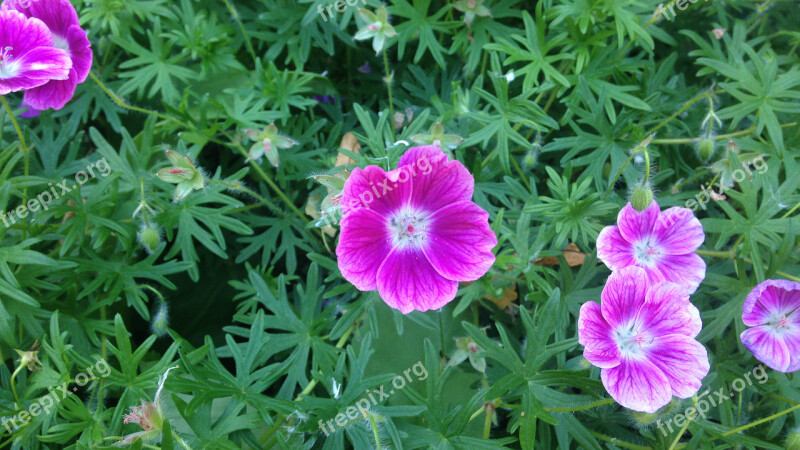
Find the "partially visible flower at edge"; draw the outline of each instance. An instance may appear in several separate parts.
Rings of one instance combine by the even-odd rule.
[[[667,282],[651,283],[643,269],[633,266],[614,272],[610,275],[602,292],[600,304],[590,301],[581,306],[578,323],[579,343],[584,346],[584,358],[601,369],[601,380],[611,397],[624,407],[636,411],[653,413],[671,402],[673,396],[685,399],[695,395],[701,387],[701,381],[708,373],[710,366],[706,349],[695,339],[703,327],[698,309],[691,304],[687,291],[675,283]]]
[[[458,365],[468,358],[472,366],[479,372],[484,373],[486,369],[486,361],[484,357],[477,357],[477,352],[481,349],[473,339],[469,337],[459,337],[455,339],[456,343],[456,349],[447,365],[453,366],[453,367]]]
[[[386,39],[394,37],[396,34],[395,29],[388,23],[388,12],[385,6],[381,6],[377,11],[377,15],[365,9],[359,9],[359,15],[363,20],[367,22],[366,26],[358,31],[354,37],[355,40],[362,40],[373,39],[373,48],[377,54],[383,50]]]
[[[87,34],[81,27],[77,12],[69,0],[38,0],[33,2],[18,0],[5,0],[0,7],[0,10],[15,10],[30,18],[40,19],[49,29],[56,48],[64,50],[71,61],[67,79],[55,78],[40,86],[26,90],[22,102],[31,109],[25,113],[28,118],[35,114],[33,110],[43,110],[51,108],[58,110],[62,109],[74,95],[77,85],[85,81],[92,66],[93,56]]]
[[[600,233],[597,239],[598,258],[614,272],[630,266],[637,266],[643,268],[647,274],[651,284],[663,281],[668,281],[678,284],[687,289],[690,294],[694,292],[705,277],[706,265],[702,258],[694,252],[701,246],[705,238],[703,227],[689,208],[674,207],[661,211],[657,202],[653,201],[648,208],[638,213],[629,202],[618,214],[617,226],[607,226]]]
[[[54,39],[47,27],[41,20],[28,18],[21,13],[12,10],[0,9],[0,95],[36,88],[54,79],[63,80],[68,78],[72,65],[69,55],[64,50],[54,47]]]
[[[453,4],[453,7],[459,11],[463,12],[465,16],[463,21],[468,25],[470,25],[476,16],[483,17],[490,16],[491,12],[487,7],[483,5],[484,0],[460,0]]]
[[[750,328],[741,333],[740,339],[747,349],[759,360],[774,370],[786,373],[800,370],[800,283],[786,280],[766,280],[755,287],[747,297],[743,305],[742,321]]]

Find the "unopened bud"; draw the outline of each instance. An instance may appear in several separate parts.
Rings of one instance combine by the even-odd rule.
[[[151,326],[153,333],[160,337],[167,333],[168,325],[168,310],[166,302],[162,302],[161,305],[155,315],[153,316]]]
[[[786,441],[786,450],[800,450],[800,428],[796,428],[788,434]]]
[[[149,254],[157,249],[161,242],[161,235],[158,227],[148,224],[142,226],[137,236],[140,243],[147,252]]]
[[[701,160],[705,162],[709,160],[714,153],[715,141],[710,138],[703,138],[699,140],[698,151],[698,155]]]
[[[529,170],[535,167],[537,160],[536,153],[533,151],[529,151],[525,156],[523,159],[522,164],[524,170]]]
[[[630,202],[633,208],[637,211],[643,211],[649,207],[653,201],[653,193],[652,189],[648,186],[636,185],[633,189]]]

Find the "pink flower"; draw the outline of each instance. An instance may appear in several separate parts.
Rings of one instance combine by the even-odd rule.
[[[766,280],[755,287],[747,297],[743,306],[743,323],[750,328],[741,333],[741,341],[755,357],[774,370],[787,373],[800,370],[800,283],[786,280]]]
[[[32,109],[41,110],[52,108],[58,110],[64,107],[73,96],[77,85],[85,81],[91,68],[93,56],[90,43],[85,32],[80,26],[79,19],[76,11],[69,0],[5,0],[0,7],[3,10],[15,10],[30,18],[40,19],[49,29],[56,48],[66,51],[72,63],[67,78],[56,78],[45,84],[26,91],[22,102]],[[31,110],[25,114],[34,114]]]
[[[8,11],[0,10],[0,95],[4,95],[22,90],[35,88],[44,84],[53,79],[67,79],[72,64],[68,55],[62,50],[54,47],[54,40],[44,23],[37,19],[30,19],[15,11]]]
[[[376,166],[355,169],[344,185],[341,203],[342,208],[341,235],[337,249],[338,265],[344,277],[362,291],[376,290],[388,305],[405,313],[441,308],[455,297],[459,281],[473,281],[484,275],[496,260],[491,250],[498,242],[488,223],[488,213],[471,201],[475,180],[459,161],[450,161],[440,148],[435,146],[422,146],[409,149],[401,158],[397,169],[387,172]]]
[[[603,229],[597,239],[598,256],[613,272],[630,266],[637,266],[644,269],[651,284],[662,281],[669,281],[680,285],[688,290],[690,294],[694,293],[705,276],[706,263],[694,251],[702,245],[705,236],[701,225],[688,208],[673,207],[661,212],[658,204],[654,200],[649,207],[641,212],[636,212],[629,202],[619,213],[617,222],[619,226],[608,226]]]
[[[706,349],[695,339],[702,327],[699,311],[689,302],[689,294],[682,287],[670,282],[651,283],[644,269],[632,266],[612,273],[609,277],[601,295],[601,304],[587,302],[581,306],[578,324],[579,341],[584,347],[584,357],[594,365],[601,368],[601,380],[612,398],[624,407],[637,411],[653,413],[670,402],[673,395],[682,398],[689,398],[697,392],[710,368]]]

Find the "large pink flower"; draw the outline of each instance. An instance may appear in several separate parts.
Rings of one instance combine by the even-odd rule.
[[[590,301],[581,306],[578,324],[579,341],[584,347],[584,358],[601,369],[601,379],[607,391],[619,404],[632,410],[653,413],[670,402],[673,396],[689,398],[701,388],[701,380],[708,374],[709,366],[707,351],[695,338],[702,328],[699,312],[689,301],[689,294],[682,287],[670,282],[651,283],[643,269],[633,266],[611,273],[601,295],[601,305]]]
[[[741,341],[754,356],[772,369],[782,372],[792,372],[800,370],[800,283],[786,280],[766,280],[755,287],[747,297],[743,306],[743,323],[750,328],[741,334]]]
[[[345,184],[341,201],[343,215],[339,244],[337,248],[338,265],[344,277],[362,291],[377,290],[384,301],[390,306],[406,313],[440,308],[454,298],[460,281],[473,281],[484,275],[496,260],[491,250],[498,242],[488,223],[488,213],[471,201],[475,180],[459,161],[450,161],[436,145],[410,148],[400,159],[397,169],[387,172],[376,166],[355,169]]]
[[[677,283],[687,289],[690,294],[694,293],[705,276],[706,265],[700,256],[693,252],[702,245],[705,238],[702,226],[690,209],[678,207],[673,207],[661,212],[658,204],[654,200],[649,207],[642,212],[638,212],[628,203],[618,214],[617,226],[608,226],[603,229],[597,239],[598,256],[612,271],[635,265],[644,269],[651,283],[666,281]]]
[[[71,67],[70,57],[62,50],[54,47],[54,40],[45,24],[39,19],[30,19],[15,11],[6,11],[0,10],[0,96],[6,94],[43,85],[52,79],[66,79]]]
[[[79,19],[76,11],[69,0],[5,0],[0,7],[3,10],[16,10],[28,17],[39,19],[49,28],[55,47],[66,51],[72,62],[72,67],[68,74],[68,78],[55,79],[41,86],[26,90],[23,100],[24,105],[36,110],[42,110],[50,108],[58,110],[64,107],[73,96],[77,85],[85,81],[90,71],[93,57],[89,40],[86,33],[80,26]]]

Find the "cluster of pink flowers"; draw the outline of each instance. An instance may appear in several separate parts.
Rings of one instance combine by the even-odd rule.
[[[30,116],[37,115],[39,110],[63,108],[73,96],[77,85],[85,81],[91,68],[93,56],[86,32],[81,28],[76,10],[68,0],[5,0],[0,7],[0,96],[13,92],[24,91],[23,105],[31,109],[25,115]]]
[[[707,351],[695,338],[702,329],[700,314],[688,299],[705,277],[705,263],[695,252],[702,244],[705,237],[702,226],[690,209],[675,207],[662,211],[654,200],[649,207],[639,213],[629,203],[619,212],[617,226],[604,227],[597,239],[598,256],[612,271],[601,294],[601,303],[588,302],[581,306],[578,325],[579,341],[584,347],[584,358],[601,369],[601,380],[612,398],[625,408],[652,414],[669,403],[673,396],[686,399],[697,393],[710,367]],[[753,327],[742,333],[741,340],[756,357],[773,369],[789,373],[800,368],[800,283],[781,280],[767,280],[756,287],[746,299],[743,310],[744,324]]]

